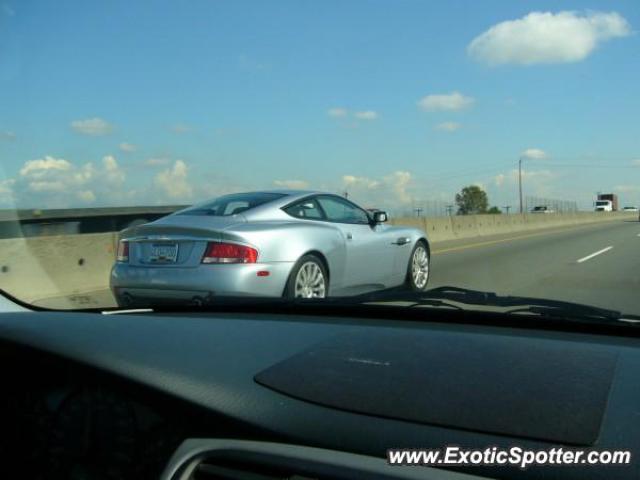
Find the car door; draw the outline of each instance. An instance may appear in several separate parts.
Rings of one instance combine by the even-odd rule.
[[[326,220],[335,224],[344,237],[346,248],[346,261],[343,284],[343,288],[351,288],[364,287],[379,288],[389,284],[389,279],[392,275],[394,263],[394,255],[391,248],[391,241],[386,228],[382,225],[372,226],[368,216],[364,210],[342,197],[330,195],[319,195],[317,200],[325,215]]]

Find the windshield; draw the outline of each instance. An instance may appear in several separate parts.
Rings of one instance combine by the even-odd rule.
[[[640,12],[637,3],[620,0],[570,3],[474,1],[278,1],[102,2],[1,0],[0,15],[0,289],[29,304],[62,309],[147,307],[162,303],[202,304],[220,298],[349,299],[386,291],[425,295],[439,288],[459,288],[456,301],[473,291],[568,302],[639,314],[637,243],[640,227],[636,205],[640,205],[640,149],[638,143]],[[487,305],[460,302],[460,308],[477,311]]]

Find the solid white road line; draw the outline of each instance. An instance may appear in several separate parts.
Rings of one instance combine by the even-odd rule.
[[[577,263],[581,263],[586,261],[596,256],[606,252],[612,249],[613,247],[614,246],[609,246],[607,247],[602,249],[578,260],[577,259]]]

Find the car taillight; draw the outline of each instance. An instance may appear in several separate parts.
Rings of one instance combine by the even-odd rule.
[[[257,250],[246,246],[228,243],[210,242],[208,244],[202,259],[202,263],[256,263],[258,255]]]
[[[124,241],[120,240],[118,244],[117,258],[117,262],[128,262],[129,260],[129,243],[128,241]]]

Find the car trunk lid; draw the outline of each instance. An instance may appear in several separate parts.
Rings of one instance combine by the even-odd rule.
[[[131,228],[121,232],[120,237],[129,241],[129,263],[134,266],[141,266],[167,268],[197,267],[200,263],[208,242],[221,240],[223,231],[239,224],[246,223],[244,216],[238,215],[224,217],[185,215],[171,215],[151,223]]]

